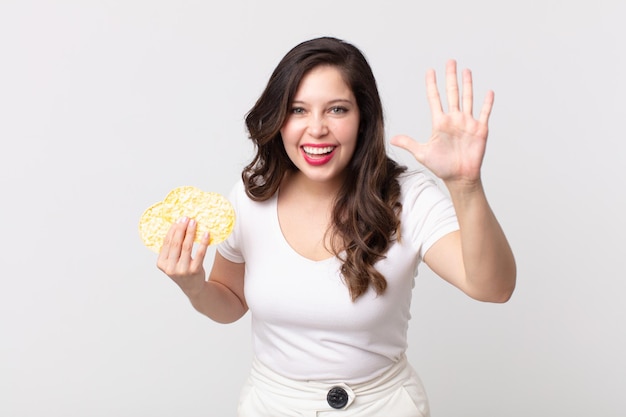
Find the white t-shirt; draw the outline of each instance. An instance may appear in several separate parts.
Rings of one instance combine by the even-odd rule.
[[[401,239],[390,246],[386,258],[377,263],[376,268],[384,275],[388,285],[384,294],[378,296],[372,288],[353,302],[340,272],[341,261],[335,257],[320,261],[313,261],[302,256],[292,249],[282,234],[277,216],[277,194],[265,202],[255,202],[246,196],[242,182],[238,182],[229,197],[235,208],[236,220],[233,234],[218,246],[219,252],[228,260],[238,263],[245,262],[245,296],[252,315],[252,341],[254,353],[259,360],[277,373],[296,380],[357,383],[371,379],[391,367],[405,353],[412,291],[419,264],[428,248],[442,236],[458,229],[458,223],[451,201],[425,172],[401,175]]]

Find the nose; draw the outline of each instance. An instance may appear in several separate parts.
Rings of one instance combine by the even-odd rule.
[[[328,127],[326,121],[324,117],[320,115],[312,115],[309,121],[308,130],[310,135],[317,138],[325,136],[328,132]]]

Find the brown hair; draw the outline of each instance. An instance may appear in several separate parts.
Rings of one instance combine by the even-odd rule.
[[[397,177],[406,169],[387,156],[384,137],[384,121],[382,105],[373,73],[366,59],[359,49],[352,45],[336,38],[323,37],[306,41],[296,46],[284,56],[272,74],[265,89],[256,103],[246,116],[246,126],[257,151],[252,161],[243,169],[242,176],[248,196],[255,201],[267,200],[276,193],[286,172],[297,169],[288,157],[279,131],[287,119],[292,101],[301,80],[307,72],[320,65],[331,65],[338,69],[355,96],[361,117],[356,149],[347,169],[348,173],[335,203],[333,214],[333,223],[330,232],[342,242],[345,253],[341,255],[343,263],[341,270],[353,300],[365,293],[371,284],[379,295],[385,291],[387,283],[381,273],[374,268],[374,264],[384,257],[391,243],[399,237],[400,187]],[[331,248],[339,256],[337,248]]]

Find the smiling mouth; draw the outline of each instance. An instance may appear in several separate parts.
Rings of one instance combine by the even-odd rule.
[[[303,146],[302,148],[306,155],[312,157],[319,157],[328,155],[333,152],[336,147],[335,146],[315,147],[307,146]]]

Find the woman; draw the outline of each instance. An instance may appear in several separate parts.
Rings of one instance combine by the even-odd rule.
[[[158,266],[179,285],[196,309],[217,322],[234,322],[251,309],[254,358],[251,374],[240,398],[239,416],[343,415],[348,416],[429,416],[428,402],[422,384],[405,357],[411,292],[419,263],[424,261],[433,271],[474,299],[493,302],[507,302],[515,286],[516,265],[507,240],[487,202],[481,182],[480,170],[485,148],[494,93],[488,92],[478,118],[474,120],[471,72],[464,70],[460,95],[455,61],[446,63],[447,113],[442,107],[433,70],[427,73],[426,84],[434,131],[425,145],[404,136],[395,136],[390,143],[407,150],[447,185],[449,199],[426,173],[409,173],[386,155],[382,105],[370,66],[359,49],[341,40],[326,37],[303,42],[288,52],[274,71],[262,95],[245,119],[257,152],[230,196],[238,215],[232,235],[218,247],[208,281],[202,266],[209,239],[206,235],[192,257],[195,220],[182,218],[168,233],[158,259]]]

